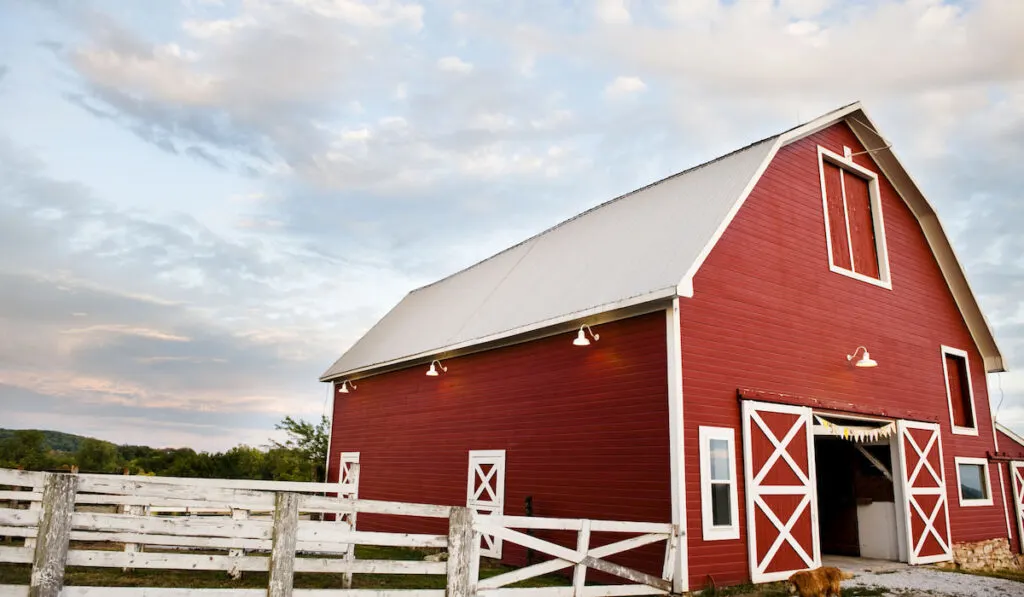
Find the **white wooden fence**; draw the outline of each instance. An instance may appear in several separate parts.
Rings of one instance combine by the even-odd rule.
[[[347,489],[337,485],[189,479],[41,473],[0,469],[0,502],[33,506],[0,508],[0,537],[24,537],[25,546],[0,546],[0,563],[32,564],[30,586],[0,585],[0,597],[254,597],[258,596],[363,597],[605,597],[669,593],[671,585],[671,562],[677,535],[670,524],[480,515],[465,508],[353,499]],[[120,568],[270,572],[267,589],[209,589],[64,586],[65,566]],[[447,589],[352,590],[345,581],[338,589],[293,589],[294,573],[356,574],[445,575]],[[448,535],[370,532],[360,531],[344,523],[308,519],[307,514],[353,514],[357,512],[409,517],[448,518]],[[480,580],[480,546],[483,533],[550,555],[552,560]],[[355,559],[352,547],[356,544],[413,548],[440,548],[448,550],[448,562]],[[609,556],[661,541],[666,541],[664,574],[658,578],[605,560]],[[512,583],[572,567],[573,587],[509,588]],[[576,550],[522,533],[515,529],[544,529],[577,532]],[[221,516],[145,516],[144,508],[199,508],[219,512]],[[627,580],[629,584],[585,585],[588,567]],[[624,533],[631,538],[591,548],[590,532]],[[265,511],[273,514],[267,519],[239,517],[238,512]],[[195,552],[170,552],[185,547]],[[110,513],[94,510],[108,506]]]

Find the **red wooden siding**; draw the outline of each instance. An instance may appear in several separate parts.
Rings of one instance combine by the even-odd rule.
[[[339,452],[361,452],[360,498],[458,505],[466,504],[468,451],[506,449],[505,514],[523,515],[525,496],[532,496],[535,516],[671,522],[668,437],[665,314],[661,311],[599,326],[600,340],[587,347],[572,346],[572,333],[443,361],[449,371],[436,378],[425,377],[426,365],[359,380],[357,390],[336,397],[329,478],[336,479]],[[418,530],[442,532],[447,523],[410,522],[360,514],[359,528],[369,530]],[[647,549],[644,569],[661,574],[662,548]],[[523,561],[523,551],[505,542],[505,561]],[[597,544],[608,542],[608,537],[597,537]]]
[[[970,428],[974,426],[970,402],[971,398],[966,369],[966,363],[962,357],[947,354],[945,357],[947,378],[954,425]]]
[[[892,291],[829,271],[817,145],[842,155],[844,145],[856,152],[865,150],[846,125],[841,123],[781,149],[694,279],[694,298],[681,300],[685,438],[687,455],[698,454],[698,427],[704,425],[740,428],[737,387],[815,397],[898,411],[910,410],[931,413],[940,421],[953,539],[962,542],[1006,535],[1002,502],[990,507],[959,508],[954,456],[982,457],[994,447],[983,363],[915,218],[883,176],[879,181],[892,281]],[[702,587],[711,575],[718,584],[744,582],[748,577],[746,529],[737,540],[703,542],[701,532],[699,468],[686,466],[691,588]],[[951,435],[943,371],[942,344],[968,351],[980,436]],[[879,367],[858,370],[845,359],[859,345],[866,345]],[[881,174],[869,155],[855,156],[857,164]],[[744,487],[739,485],[740,519],[746,521]],[[740,454],[736,469],[743,470]]]

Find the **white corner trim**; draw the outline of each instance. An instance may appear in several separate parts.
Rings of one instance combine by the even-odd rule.
[[[1012,547],[1012,534],[1010,518],[1003,475],[1003,467],[1001,463],[996,463],[996,467],[998,472],[1000,491],[1004,513],[1004,517],[1006,525],[1008,543],[1010,541]],[[1009,462],[1007,467],[1009,470]]]
[[[825,236],[830,271],[889,290],[892,289],[890,264],[888,254],[878,174],[857,164],[851,160],[819,145],[817,148],[819,175],[821,190]],[[868,180],[869,196],[874,233],[876,256],[879,274],[877,279],[837,265],[833,256],[833,249],[831,239],[831,225],[829,221],[829,210],[824,168],[825,162],[829,162],[843,170],[848,170]],[[850,256],[851,269],[855,266],[845,187],[845,175],[840,178],[842,192],[846,235]]]
[[[740,537],[738,505],[738,481],[736,471],[735,429],[731,428],[700,426],[699,432],[700,472],[702,524],[702,533],[704,541],[736,540]],[[729,465],[729,475],[731,518],[731,525],[716,526],[713,522],[712,492],[710,440],[727,441],[727,454]]]
[[[954,457],[957,480],[957,490],[960,507],[991,506],[994,504],[988,462],[986,458],[962,457]],[[985,487],[987,498],[983,499],[971,499],[965,500],[962,492],[962,488],[960,476],[960,465],[978,465],[982,467],[982,477]]]
[[[666,370],[668,390],[668,403],[669,435],[672,523],[678,530],[678,545],[674,552],[674,561],[668,563],[673,585],[673,593],[682,593],[689,590],[688,545],[686,506],[686,493],[683,386],[682,379],[681,323],[678,297],[675,297],[670,307],[666,309],[666,341],[667,355]]]
[[[941,353],[945,387],[950,424],[952,433],[958,435],[978,436],[979,432],[975,404],[975,399],[971,377],[970,360],[966,351],[941,344]],[[946,355],[963,357],[966,370],[968,399],[971,409],[971,415],[974,427],[963,427],[955,424],[952,403],[951,392],[949,384],[949,373],[946,363]]]
[[[329,483],[329,466],[331,458],[331,453],[333,434],[333,428],[335,413],[336,401],[338,389],[336,383],[332,381],[329,385],[331,395],[330,404],[330,423],[328,429],[328,440],[325,463],[325,473],[324,482]]]

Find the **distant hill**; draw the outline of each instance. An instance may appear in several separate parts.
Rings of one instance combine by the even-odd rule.
[[[47,430],[40,430],[44,434],[46,446],[52,450],[64,452],[76,452],[86,437],[57,431]],[[16,430],[4,429],[0,429],[0,440],[6,439],[14,434]]]

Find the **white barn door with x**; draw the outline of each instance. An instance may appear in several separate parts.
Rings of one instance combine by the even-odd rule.
[[[504,504],[505,450],[481,450],[469,452],[469,463],[467,493],[467,507],[482,515],[503,514]],[[481,556],[501,559],[502,543],[500,538],[484,535],[481,547]]]

